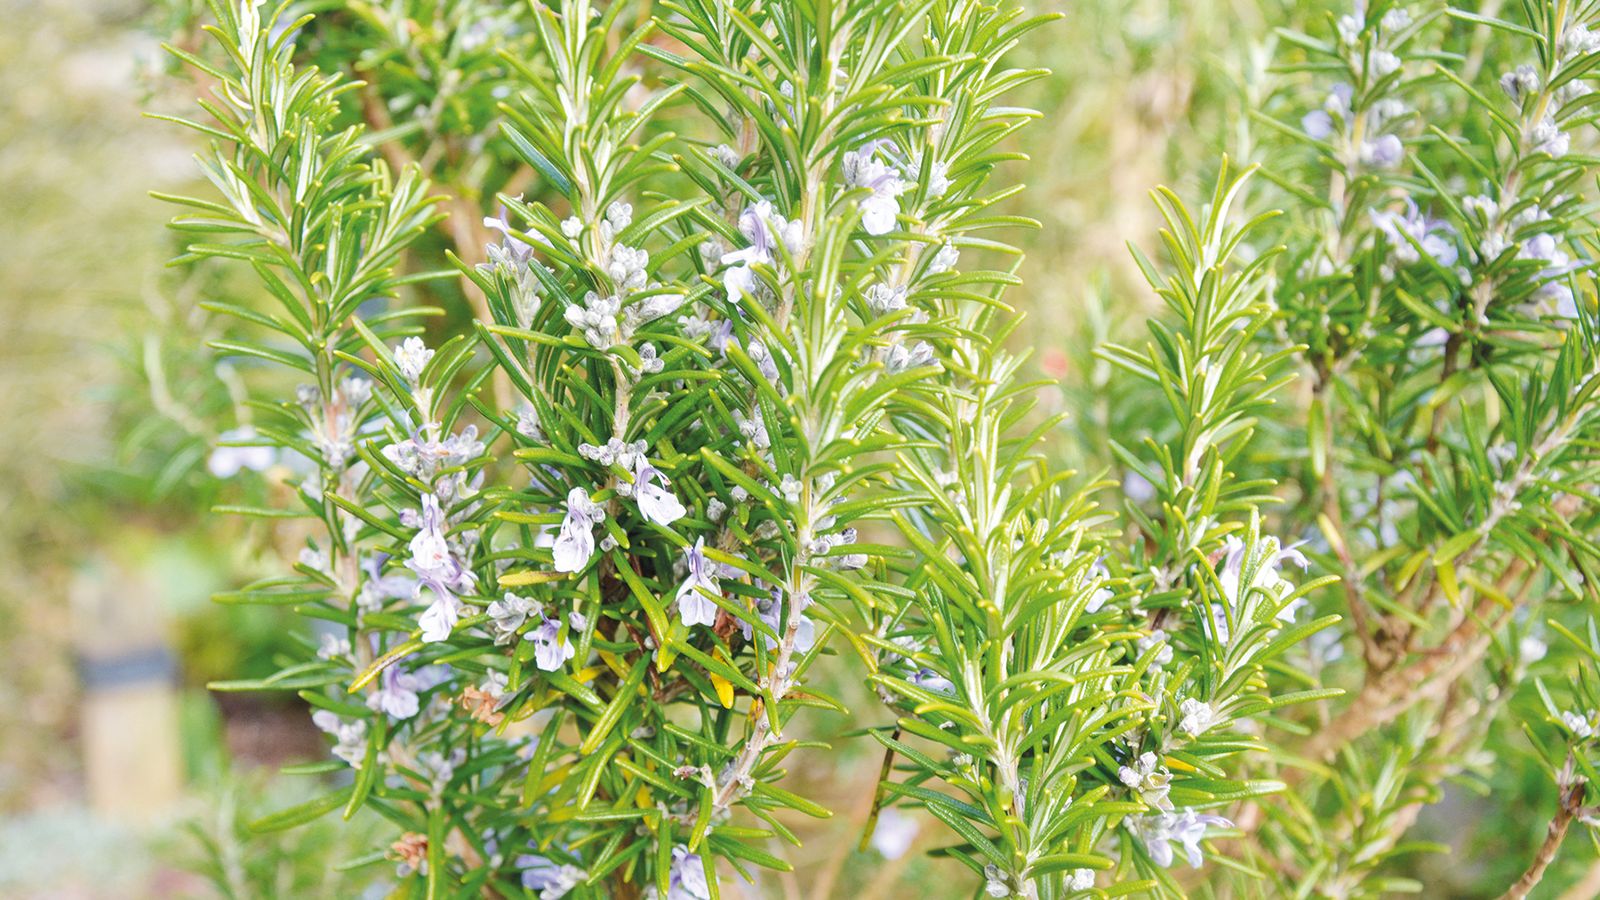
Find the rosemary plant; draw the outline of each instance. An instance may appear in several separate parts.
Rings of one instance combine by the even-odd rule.
[[[1486,784],[1497,762],[1531,754],[1548,773],[1555,821],[1507,896],[1524,896],[1540,879],[1573,820],[1592,819],[1595,640],[1585,609],[1595,596],[1595,439],[1600,421],[1600,336],[1595,319],[1593,179],[1593,83],[1600,56],[1600,4],[1559,0],[1467,8],[1374,1],[1333,16],[1314,34],[1288,33],[1281,96],[1260,120],[1280,137],[1266,148],[1286,216],[1277,300],[1283,314],[1269,343],[1295,343],[1304,390],[1289,417],[1286,481],[1300,500],[1283,507],[1283,531],[1305,536],[1304,553],[1341,579],[1316,605],[1346,616],[1349,628],[1338,643],[1313,643],[1303,665],[1350,690],[1297,723],[1306,736],[1283,743],[1289,793],[1248,817],[1261,827],[1255,865],[1302,895],[1353,897],[1426,887],[1408,879],[1405,857],[1427,846],[1407,836],[1449,781]]]
[[[216,348],[247,371],[253,421],[212,455],[213,472],[292,469],[281,507],[223,509],[264,518],[304,542],[291,570],[218,599],[290,606],[310,625],[303,655],[266,680],[216,683],[215,690],[293,690],[310,705],[334,758],[295,771],[325,780],[324,793],[254,823],[264,831],[370,808],[393,827],[389,841],[350,865],[392,862],[407,896],[710,897],[764,869],[786,869],[794,818],[830,812],[781,784],[789,756],[830,752],[806,733],[807,708],[845,709],[820,675],[867,681],[883,708],[858,712],[885,755],[876,805],[919,810],[949,829],[942,853],[972,870],[968,891],[998,897],[1183,892],[1182,865],[1202,867],[1210,840],[1240,836],[1238,804],[1284,787],[1251,771],[1282,708],[1326,697],[1289,654],[1340,617],[1302,611],[1328,578],[1297,577],[1307,558],[1267,529],[1271,482],[1239,474],[1257,424],[1305,347],[1273,344],[1275,255],[1249,249],[1273,224],[1236,215],[1243,182],[1226,172],[1197,217],[1163,193],[1164,254],[1141,264],[1168,311],[1143,348],[1107,348],[1104,357],[1162,394],[1162,416],[1113,449],[1146,486],[1122,514],[1100,504],[1111,486],[1046,466],[1042,445],[1057,423],[1036,413],[1005,292],[1016,285],[1005,235],[1030,223],[995,208],[1018,192],[1008,141],[1036,113],[1004,104],[1007,93],[1045,73],[1006,67],[1006,54],[1045,21],[1007,3],[935,0],[505,4],[422,0],[339,4],[320,15],[212,0],[206,41],[172,46],[203,88],[202,115],[178,120],[206,137],[211,199],[177,198],[190,261],[248,269],[262,296],[208,304],[238,325]]]

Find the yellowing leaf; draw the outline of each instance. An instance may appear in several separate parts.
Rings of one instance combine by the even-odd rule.
[[[734,689],[732,683],[714,672],[708,672],[720,703],[726,709],[731,709],[734,701]],[[719,661],[728,662],[726,656],[719,646],[713,654]]]
[[[718,675],[711,673],[710,678],[716,691],[719,701],[724,708],[732,708],[734,697],[733,687],[730,682]]]
[[[507,573],[498,577],[498,584],[503,587],[515,587],[546,583],[563,580],[569,576],[564,573],[534,570],[523,570],[525,571]]]
[[[1455,567],[1449,563],[1442,563],[1436,566],[1437,575],[1440,586],[1453,606],[1459,606],[1461,597]]]
[[[626,678],[629,670],[622,660],[613,653],[605,650],[601,650],[597,652],[601,659],[611,671],[621,678]]]

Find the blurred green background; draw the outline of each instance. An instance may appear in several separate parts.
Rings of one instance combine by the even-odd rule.
[[[205,511],[245,487],[221,484],[204,465],[216,432],[234,424],[239,389],[233,374],[201,349],[212,324],[197,304],[231,287],[166,265],[178,246],[163,224],[171,213],[146,192],[183,190],[196,179],[188,135],[140,115],[142,110],[185,109],[189,86],[168,80],[158,41],[188,15],[186,4],[112,0],[0,0],[0,303],[8,330],[0,361],[0,567],[0,650],[7,689],[0,696],[0,897],[341,897],[382,890],[386,864],[342,873],[334,865],[377,843],[373,823],[321,824],[271,839],[248,836],[241,822],[294,799],[296,783],[275,770],[325,752],[303,711],[287,703],[207,694],[208,679],[261,676],[287,647],[286,622],[272,611],[212,604],[209,596],[273,566],[271,534]],[[1054,70],[1019,100],[1045,113],[1022,138],[1032,163],[1015,175],[1029,183],[1014,210],[1041,220],[1040,230],[1013,238],[1025,246],[1024,286],[1008,295],[1031,315],[1034,364],[1064,387],[1046,398],[1074,413],[1059,450],[1070,465],[1091,471],[1105,464],[1103,432],[1137,416],[1142,402],[1083,351],[1106,337],[1137,335],[1156,305],[1124,250],[1128,240],[1150,246],[1159,225],[1146,193],[1160,183],[1196,199],[1226,153],[1249,160],[1254,136],[1245,110],[1264,101],[1274,28],[1322,17],[1326,3],[1283,4],[1267,0],[1051,0],[1066,15],[1020,51],[1018,62]],[[879,758],[859,741],[841,741],[838,757],[801,759],[794,778],[841,814],[816,828],[794,863],[806,875],[766,886],[772,896],[948,894],[937,869],[908,855],[893,861],[853,850]],[[1508,882],[1538,838],[1544,816],[1517,814],[1543,781],[1508,758],[1492,795],[1452,794],[1423,820],[1415,836],[1449,843],[1456,852],[1414,858],[1432,896],[1484,897]],[[1593,848],[1572,841],[1546,886],[1578,885],[1593,873]],[[814,725],[822,737],[849,729],[843,720]]]

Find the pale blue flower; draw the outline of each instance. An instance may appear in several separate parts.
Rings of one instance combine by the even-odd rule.
[[[553,618],[544,618],[538,627],[526,634],[526,639],[535,645],[535,658],[538,668],[545,671],[557,671],[563,668],[566,662],[574,657],[576,651],[570,641],[560,635],[561,625],[560,620]]]
[[[245,444],[258,439],[256,431],[249,424],[218,435],[218,445],[209,456],[207,466],[212,475],[219,478],[230,478],[242,470],[264,471],[276,462],[277,452],[272,446],[228,446],[232,444]]]
[[[426,365],[433,358],[435,351],[426,347],[422,340],[414,335],[407,338],[393,350],[394,363],[402,376],[415,388]]]
[[[711,895],[701,856],[689,852],[685,847],[680,846],[673,848],[667,900],[710,900]]]
[[[952,681],[929,668],[923,667],[906,679],[914,685],[932,693],[947,696],[954,696],[956,692],[956,686]]]
[[[554,565],[557,572],[579,572],[586,566],[593,554],[595,545],[592,528],[604,520],[605,514],[603,508],[591,500],[586,490],[574,487],[569,493],[567,499],[567,512],[553,546]]]
[[[530,599],[507,592],[502,599],[492,602],[486,611],[490,617],[496,645],[509,644],[516,640],[517,635],[535,608],[537,604]]]
[[[420,528],[410,543],[411,558],[406,564],[418,577],[420,584],[432,592],[435,599],[419,619],[423,642],[436,642],[448,638],[460,616],[461,604],[456,595],[472,589],[476,583],[476,577],[460,560],[444,534],[445,519],[437,497],[429,493],[422,496],[420,515],[411,510],[402,515],[402,522]]]
[[[698,538],[686,556],[689,570],[688,576],[678,590],[676,598],[680,616],[685,626],[704,625],[708,627],[714,625],[719,610],[717,604],[708,595],[720,595],[720,586],[715,573],[715,566],[704,554],[704,537]]]
[[[888,861],[902,858],[916,839],[920,824],[917,819],[906,815],[896,808],[890,807],[881,811],[871,836],[871,846]]]
[[[312,716],[313,723],[322,731],[335,737],[336,742],[332,750],[333,755],[343,760],[352,766],[359,766],[364,760],[366,749],[367,723],[361,719],[346,721],[333,712],[325,709],[314,712]]]
[[[862,227],[868,234],[876,236],[885,234],[893,229],[900,210],[898,198],[908,187],[895,163],[878,158],[880,151],[885,151],[889,144],[888,140],[876,140],[843,155],[841,162],[845,183],[852,188],[865,188],[871,193],[860,202]]]
[[[635,478],[633,490],[640,513],[646,519],[659,525],[668,526],[686,514],[686,509],[671,492],[664,488],[669,482],[663,474],[652,466],[640,454],[634,474]]]
[[[572,865],[556,863],[541,855],[527,854],[516,857],[514,863],[521,871],[521,883],[525,890],[537,892],[538,900],[561,900],[575,887],[587,878],[587,873]]]
[[[1173,843],[1181,844],[1190,866],[1198,868],[1204,861],[1201,844],[1208,826],[1230,827],[1233,823],[1217,815],[1203,814],[1187,809],[1180,813],[1164,813],[1142,817],[1134,823],[1135,833],[1141,838],[1152,861],[1163,867],[1169,867],[1174,861]]]
[[[414,673],[399,671],[398,666],[389,666],[381,676],[377,689],[367,696],[367,706],[374,711],[380,711],[396,719],[404,720],[416,716],[420,708],[419,692],[424,686],[423,679]]]
[[[757,281],[753,266],[759,264],[771,266],[776,262],[775,252],[780,244],[792,251],[799,248],[802,239],[800,223],[789,221],[774,211],[770,201],[762,200],[747,207],[741,214],[738,225],[740,231],[750,243],[747,247],[724,254],[720,262],[731,267],[724,272],[724,286],[730,301],[736,301],[741,297],[755,292]]]

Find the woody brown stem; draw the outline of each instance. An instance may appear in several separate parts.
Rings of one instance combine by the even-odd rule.
[[[1410,664],[1379,673],[1369,679],[1353,702],[1329,723],[1306,745],[1305,756],[1320,761],[1328,761],[1343,747],[1372,730],[1388,724],[1422,700],[1439,696],[1451,683],[1475,666],[1489,647],[1489,640],[1480,622],[1498,605],[1490,595],[1479,597],[1473,614],[1465,614],[1441,643]],[[1519,559],[1512,561],[1497,581],[1497,590],[1501,593],[1527,570],[1527,565]],[[1534,583],[1531,575],[1518,593],[1519,600]]]
[[[1549,866],[1554,860],[1572,822],[1580,810],[1587,784],[1581,780],[1568,784],[1573,778],[1574,762],[1570,755],[1559,779],[1564,786],[1561,796],[1560,806],[1548,826],[1545,838],[1536,852],[1534,858],[1519,879],[1502,895],[1501,900],[1522,900],[1539,884]]]

